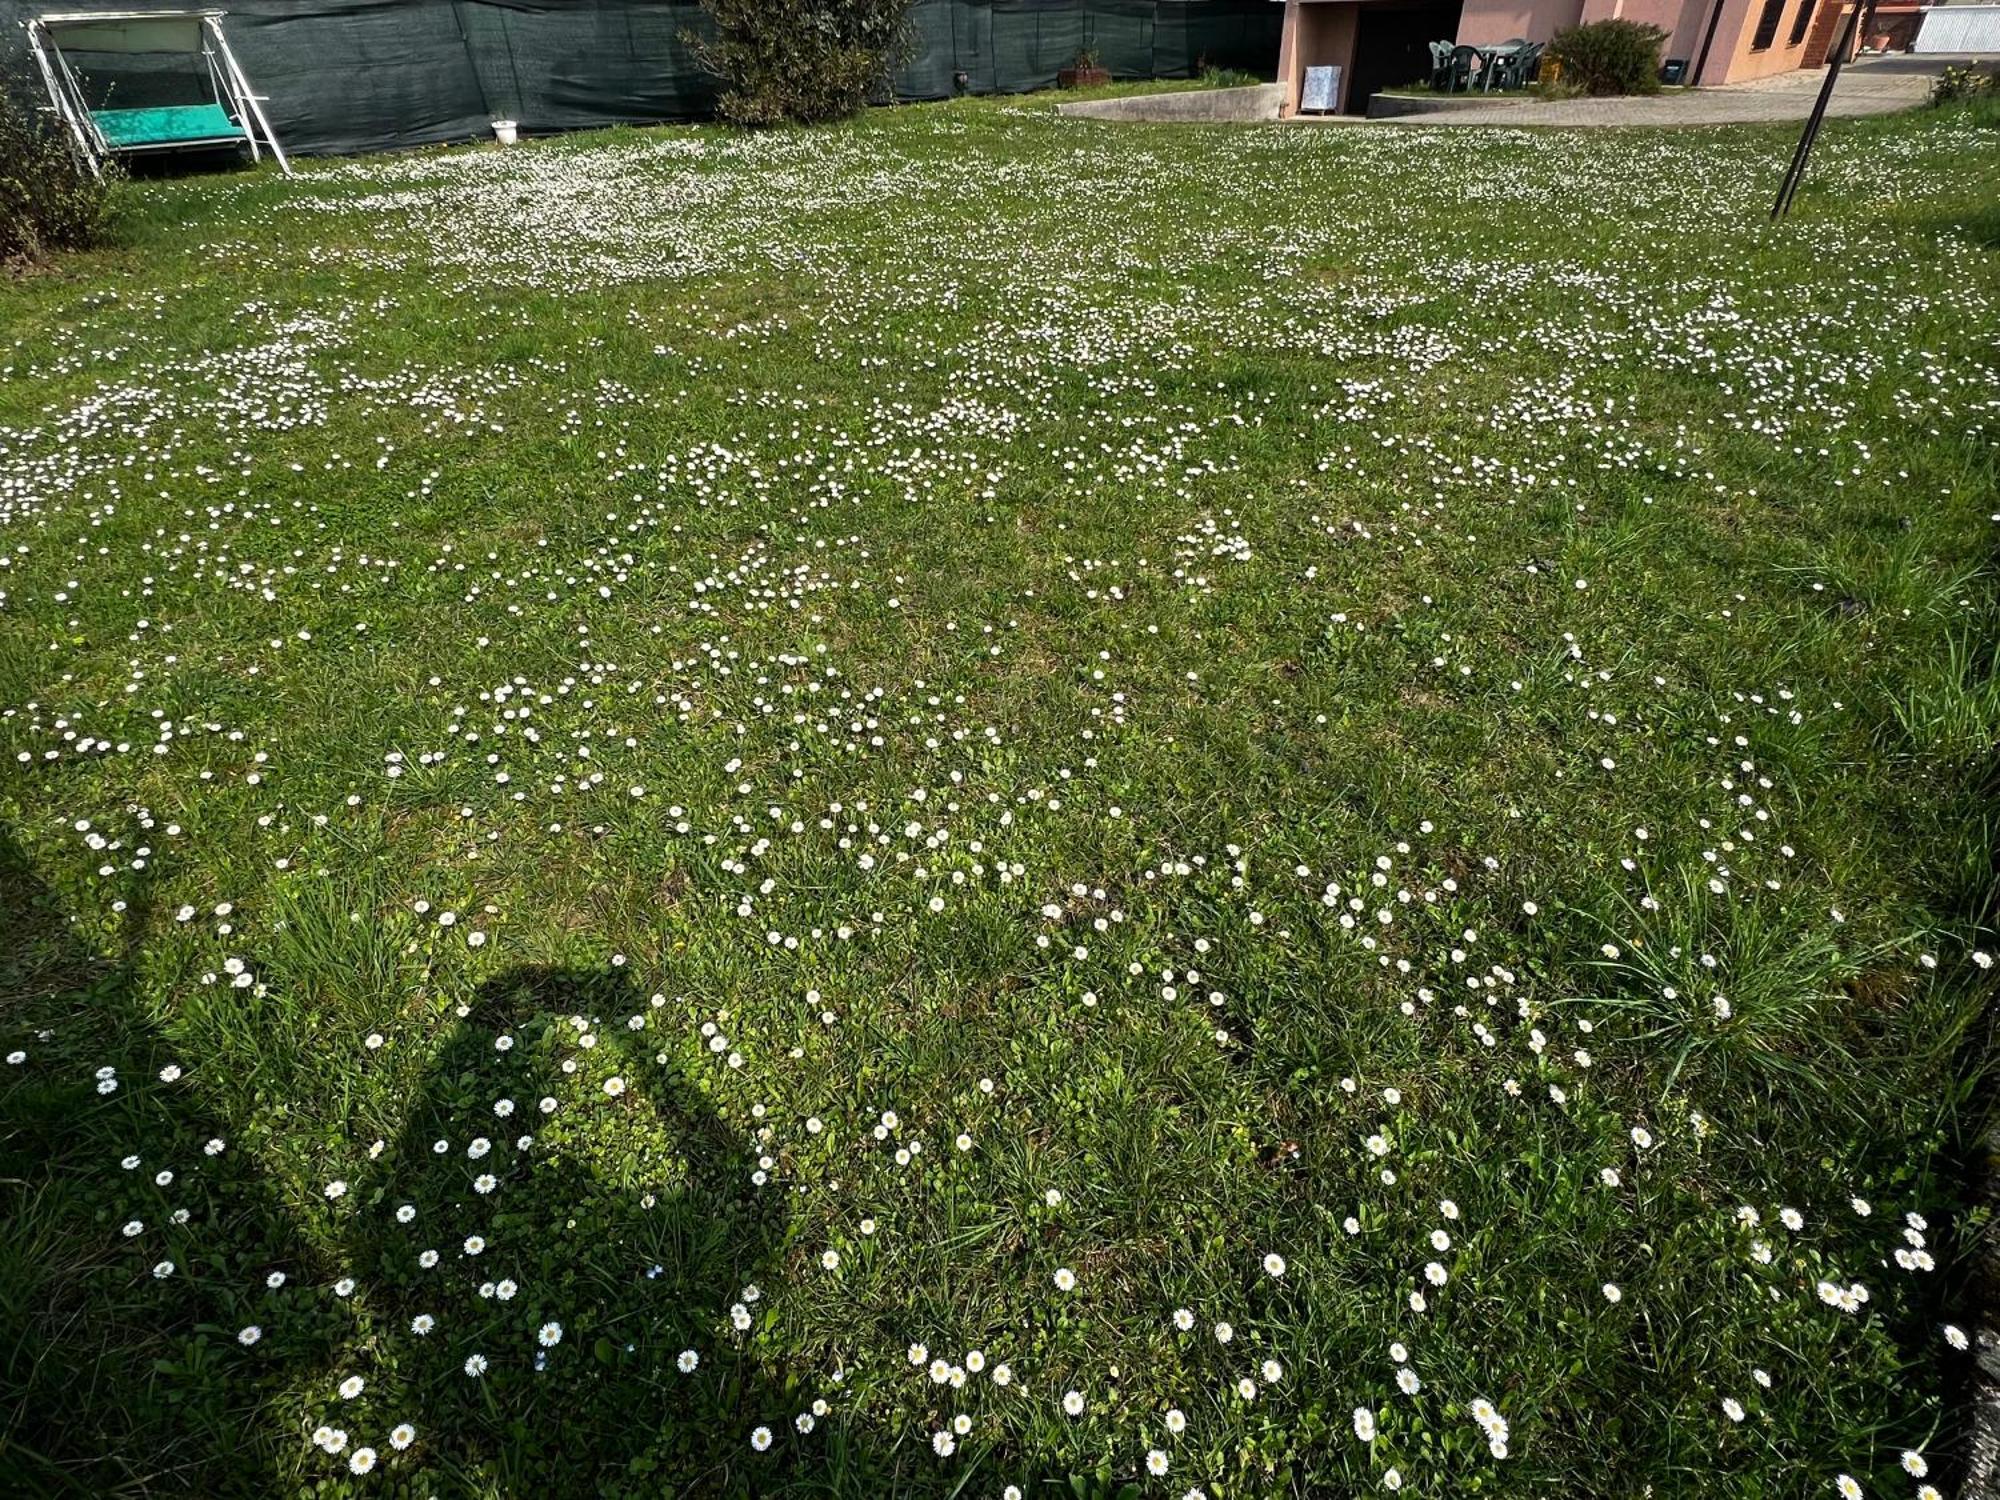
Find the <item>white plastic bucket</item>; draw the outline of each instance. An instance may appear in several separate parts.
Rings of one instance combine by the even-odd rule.
[[[511,146],[517,143],[518,137],[517,121],[512,120],[494,120],[491,125],[498,143],[504,146]]]

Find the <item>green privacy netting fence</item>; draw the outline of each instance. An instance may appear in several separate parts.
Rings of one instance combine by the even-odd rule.
[[[936,99],[953,93],[955,73],[964,72],[971,93],[1008,93],[1053,86],[1059,69],[1069,66],[1081,49],[1090,49],[1117,78],[1187,78],[1206,66],[1235,69],[1274,77],[1283,5],[1268,0],[1012,0],[916,0],[910,18],[916,46],[895,83],[899,98]]]
[[[340,154],[491,136],[490,121],[507,117],[527,132],[707,117],[717,89],[682,38],[704,20],[694,0],[222,0],[229,39],[282,141],[295,153]],[[915,0],[909,15],[914,49],[894,82],[900,99],[938,99],[958,91],[1003,93],[1050,87],[1083,48],[1119,78],[1188,78],[1205,65],[1273,75],[1282,7],[1276,0]],[[189,103],[179,64],[71,53],[97,108],[154,108]],[[88,0],[0,0],[0,46],[11,50],[30,14],[91,8]],[[176,8],[166,0],[119,0],[102,8],[130,11]]]

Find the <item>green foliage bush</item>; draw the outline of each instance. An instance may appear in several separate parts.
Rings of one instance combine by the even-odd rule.
[[[1968,99],[1990,98],[2000,93],[2000,74],[1976,66],[1966,67],[1947,66],[1933,82],[1930,98],[1933,107]]]
[[[717,108],[723,119],[746,126],[824,122],[849,117],[889,91],[891,74],[909,46],[905,23],[909,0],[701,0],[714,34],[690,34],[688,40],[705,66],[724,82]]]
[[[0,80],[0,264],[39,260],[52,251],[86,247],[101,238],[107,223],[109,200],[104,182],[80,172],[60,131],[51,121],[27,108],[5,82]]]
[[[1656,26],[1624,20],[1606,20],[1558,30],[1548,47],[1548,56],[1558,61],[1563,82],[1576,85],[1590,95],[1650,94],[1659,91],[1660,50],[1667,34]]]

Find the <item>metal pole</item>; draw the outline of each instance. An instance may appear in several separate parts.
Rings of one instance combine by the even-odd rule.
[[[235,58],[219,25],[211,16],[207,22],[226,64],[265,138],[284,175],[293,175],[285,154],[277,139],[259,102]]]
[[[109,154],[109,146],[84,100],[81,88],[56,37],[38,24],[33,34],[37,37],[37,54],[54,80],[53,89],[59,115],[68,123],[82,150],[93,176],[102,177],[102,166]]]
[[[1861,28],[1864,9],[1871,17],[1875,0],[1856,0],[1830,64],[1817,99],[1797,145],[1791,163],[1773,206],[1771,217],[1775,222],[1787,213],[1802,179],[1839,74]]]
[[[234,80],[221,65],[215,50],[208,40],[204,39],[202,45],[202,55],[208,71],[212,91],[219,104],[226,102],[233,107],[236,121],[241,127],[251,148],[254,162],[262,159],[251,117]]]
[[[1691,86],[1699,86],[1724,7],[1728,0],[1715,0],[1699,53],[1688,81]]]
[[[490,103],[483,74],[477,65],[464,24],[459,0],[451,0],[451,11],[468,68],[480,93],[482,110],[489,121],[497,118]]]
[[[253,163],[261,162],[262,152],[258,142],[255,118],[234,74],[221,67],[214,48],[208,39],[203,41],[203,56],[209,67],[219,103],[226,99],[232,104],[251,151]]]
[[[27,25],[28,42],[50,98],[52,108],[71,139],[72,155],[95,176],[102,177],[101,168],[88,135],[72,116],[70,106],[45,53],[38,23],[30,21]]]

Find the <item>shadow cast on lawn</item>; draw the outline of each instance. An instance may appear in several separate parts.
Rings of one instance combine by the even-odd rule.
[[[61,912],[9,832],[0,828],[0,1014],[8,1050],[27,1054],[0,1074],[0,1475],[30,1496],[183,1493],[214,1483],[217,1458],[245,1446],[255,1382],[222,1375],[229,1360],[211,1334],[242,1310],[224,1261],[238,1254],[296,1276],[309,1274],[288,1234],[282,1201],[247,1153],[204,1149],[228,1133],[190,1094],[155,1081],[177,1055],[146,1017],[132,985],[150,909],[143,884],[123,915],[124,952],[116,960],[102,958]]]
[[[0,1045],[30,1054],[0,1075],[0,1469],[0,1490],[31,1495],[278,1495],[343,1485],[358,1447],[377,1452],[373,1488],[403,1472],[426,1494],[889,1495],[905,1490],[919,1465],[841,1414],[838,1385],[815,1388],[761,1362],[754,1340],[776,1310],[787,1234],[780,1187],[753,1185],[756,1154],[628,1020],[647,1008],[623,974],[520,966],[483,985],[431,1059],[398,1130],[340,1196],[322,1205],[271,1179],[202,1096],[199,1066],[173,1082],[158,1075],[184,1058],[151,1014],[138,986],[150,914],[143,886],[123,914],[123,954],[108,961],[62,915],[11,836],[0,829]],[[337,1455],[310,1446],[317,1425],[347,1432]],[[407,1453],[391,1445],[395,1426],[416,1429]],[[771,1429],[771,1451],[752,1450],[757,1427]],[[366,1391],[350,1400],[338,1388],[356,1374]],[[797,1430],[822,1395],[833,1409]]]

